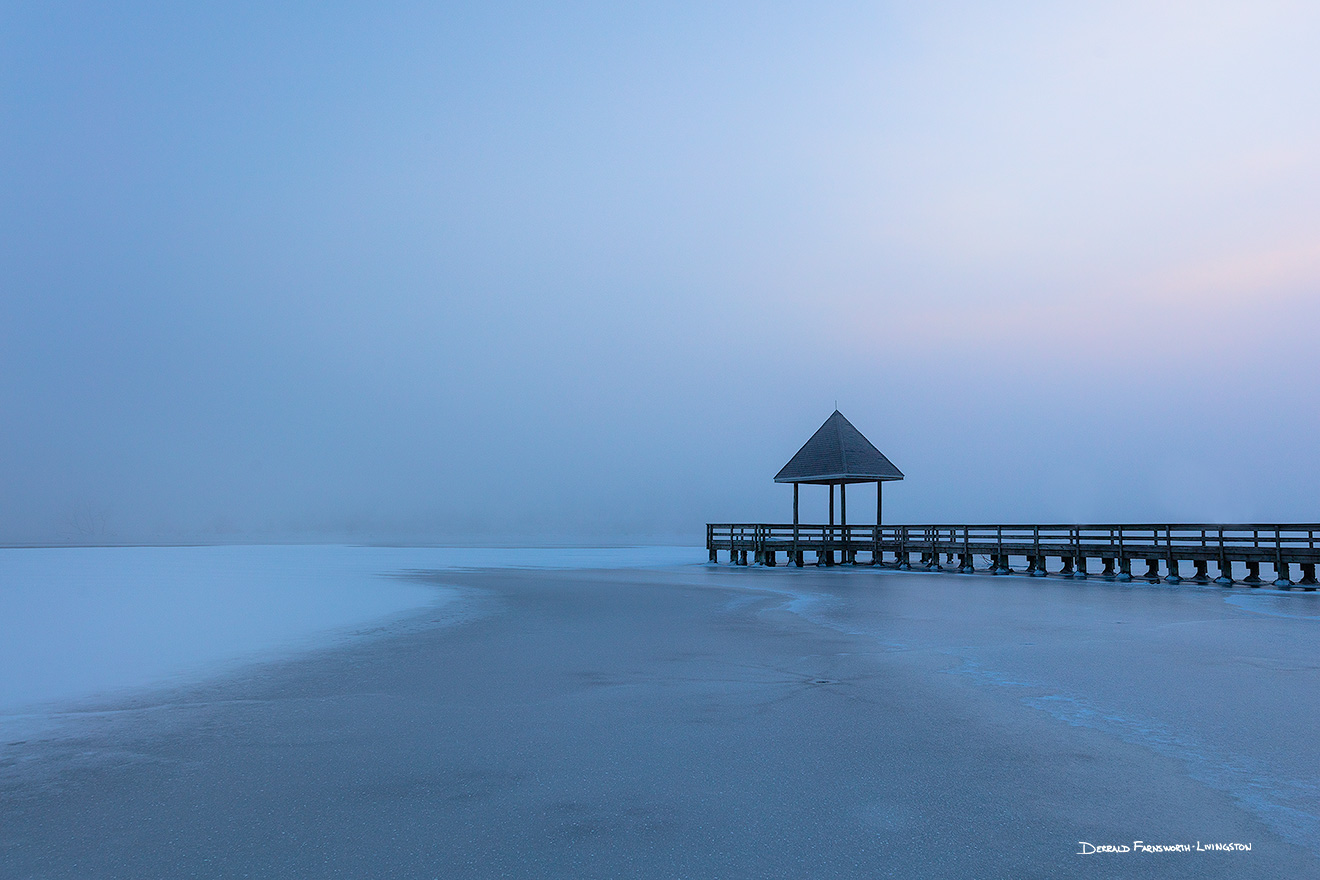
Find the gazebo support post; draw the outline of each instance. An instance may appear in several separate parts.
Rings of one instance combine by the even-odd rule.
[[[882,526],[882,493],[883,481],[877,481],[876,526],[877,542],[875,556],[876,563],[878,564],[882,561],[883,552],[880,547],[880,543],[883,539]]]
[[[792,511],[794,531],[794,541],[796,542],[798,535],[797,531],[799,523],[799,483],[793,483],[793,500]]]
[[[799,544],[799,483],[793,482],[793,544],[792,551],[790,555],[791,559],[798,567],[802,567],[802,559]]]
[[[825,556],[825,562],[828,567],[834,565],[834,552],[832,546],[834,534],[835,513],[834,492],[834,484],[828,484],[829,496],[829,525]]]
[[[873,564],[877,566],[881,564],[882,558],[882,554],[880,544],[882,538],[881,533],[881,525],[880,492],[881,482],[877,480],[877,501],[874,537],[874,547],[872,556]]]
[[[849,564],[855,561],[853,557],[850,545],[850,537],[847,525],[846,496],[846,484],[841,483],[839,487],[840,494],[841,514],[841,536],[843,544],[843,549],[841,552],[841,562],[844,564]]]

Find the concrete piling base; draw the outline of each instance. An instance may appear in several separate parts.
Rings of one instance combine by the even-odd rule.
[[[1147,570],[1142,577],[1152,584],[1161,582],[1159,571],[1159,559],[1145,559]]]

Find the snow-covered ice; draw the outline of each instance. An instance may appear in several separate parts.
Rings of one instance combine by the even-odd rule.
[[[11,737],[55,706],[124,689],[176,683],[230,669],[236,664],[318,646],[367,624],[455,600],[456,590],[393,576],[413,570],[458,570],[478,568],[591,568],[659,565],[701,558],[693,548],[639,547],[609,548],[417,548],[317,545],[40,548],[0,548],[0,731]]]

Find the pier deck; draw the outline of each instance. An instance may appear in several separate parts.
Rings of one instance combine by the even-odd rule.
[[[1287,589],[1295,584],[1312,591],[1317,585],[1315,571],[1320,555],[1316,542],[1320,524],[1287,524],[913,525],[743,524],[707,524],[707,550],[713,563],[724,550],[732,562],[747,565],[749,552],[754,563],[774,566],[781,555],[795,566],[809,564],[805,554],[812,554],[817,565],[866,564],[935,571],[974,572],[980,567],[995,574],[1023,573],[1034,576],[1094,577],[1151,581],[1262,585],[1260,563],[1273,567],[1272,586]],[[1089,560],[1099,560],[1101,570],[1090,569]],[[1132,561],[1140,562],[1145,568],[1134,574]],[[1294,565],[1300,569],[1300,580],[1293,582]],[[1211,561],[1217,566],[1213,578],[1208,568]],[[1049,560],[1058,560],[1054,571]]]

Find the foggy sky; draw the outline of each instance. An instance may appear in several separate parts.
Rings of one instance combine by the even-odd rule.
[[[705,521],[786,520],[792,492],[770,479],[836,406],[908,475],[885,492],[888,522],[1318,520],[1320,397],[1320,11],[1305,3],[550,3],[194,4],[13,2],[0,19],[0,543],[278,540],[471,541],[687,539],[700,544]],[[824,490],[805,489],[804,518],[823,516]]]

